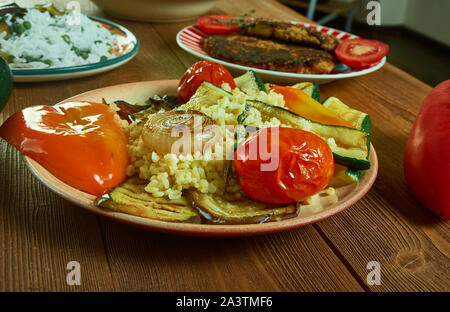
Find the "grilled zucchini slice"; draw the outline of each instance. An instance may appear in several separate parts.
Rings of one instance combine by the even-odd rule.
[[[331,180],[328,185],[328,186],[333,187],[339,187],[347,185],[358,182],[363,172],[363,170],[356,170],[348,168],[348,167],[337,164],[336,163],[334,174]]]
[[[240,200],[230,201],[220,195],[214,194],[204,194],[195,189],[190,189],[186,192],[186,196],[191,204],[206,221],[210,223],[233,224],[263,223],[270,221],[276,221],[287,218],[296,216],[297,210],[296,204],[282,205],[273,205],[254,201],[250,199],[246,198]]]
[[[325,107],[339,115],[343,119],[351,123],[355,128],[370,134],[371,130],[371,120],[369,115],[367,114],[351,108],[342,102],[342,101],[335,97],[329,97],[321,104]]]
[[[249,70],[244,74],[234,79],[236,86],[241,90],[247,94],[251,95],[255,95],[259,92],[262,91],[267,92],[266,88],[262,80],[259,75],[254,72],[253,70]]]
[[[229,97],[231,100],[234,96],[229,92],[207,81],[203,81],[189,101],[181,106],[180,109],[185,110],[200,110],[200,108],[205,107],[216,104],[218,100],[224,97]]]
[[[172,222],[192,222],[197,223],[201,220],[198,215],[185,198],[175,199],[171,200],[163,198],[157,198],[148,193],[144,189],[148,182],[139,178],[135,175],[124,182],[107,193],[96,199],[95,204],[100,207],[128,214],[156,220]]]
[[[372,126],[370,116],[367,114],[351,108],[335,97],[329,97],[322,103],[325,107],[334,112],[340,117],[345,120],[352,124],[355,128],[368,133],[367,144],[370,150],[370,140],[371,128]],[[344,185],[359,181],[358,180],[362,173],[361,171],[355,170],[349,168],[345,168],[345,170],[341,170],[340,174],[335,176],[330,183],[344,183]]]
[[[368,134],[360,130],[340,126],[326,125],[311,121],[282,107],[275,106],[259,101],[247,100],[252,103],[252,107],[258,109],[262,115],[263,121],[267,121],[274,117],[278,119],[281,123],[290,127],[312,132],[316,134],[327,142],[333,152],[335,158],[335,162],[344,165],[357,169],[370,169],[370,162],[368,159],[369,151],[367,142],[368,138]]]

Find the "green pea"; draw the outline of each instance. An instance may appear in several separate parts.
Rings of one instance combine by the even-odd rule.
[[[25,28],[23,25],[17,22],[15,22],[12,24],[12,28],[13,32],[20,36],[23,32],[25,32],[26,29]]]
[[[102,61],[102,62],[107,60],[108,59],[107,56],[101,56],[100,61]]]
[[[24,21],[23,25],[27,30],[31,28],[31,23],[28,21]]]

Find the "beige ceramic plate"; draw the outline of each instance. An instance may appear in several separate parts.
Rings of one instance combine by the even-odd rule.
[[[125,214],[99,208],[93,205],[95,197],[89,194],[82,192],[67,185],[56,178],[44,168],[32,159],[26,157],[26,163],[33,174],[45,185],[51,190],[60,196],[71,202],[97,214],[125,223],[142,228],[177,234],[201,236],[244,236],[270,233],[297,227],[316,222],[331,216],[349,207],[364,196],[368,192],[375,180],[378,168],[378,160],[372,145],[370,160],[372,164],[371,169],[365,172],[359,183],[346,187],[337,189],[339,200],[336,204],[326,205],[319,211],[305,211],[300,208],[300,216],[282,221],[259,224],[231,225],[217,225],[163,222]],[[103,97],[107,102],[121,99],[131,103],[144,101],[154,94],[175,94],[178,81],[174,80],[152,81],[126,84],[108,87],[87,92],[62,101],[90,101],[101,102]]]

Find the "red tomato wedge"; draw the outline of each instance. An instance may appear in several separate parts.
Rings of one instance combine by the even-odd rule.
[[[127,177],[126,170],[129,162],[127,148],[127,140],[126,136],[116,121],[114,115],[105,104],[81,102],[72,102],[51,106],[36,106],[27,108],[11,116],[0,128],[0,136],[24,154],[34,159],[60,180],[77,189],[98,196],[124,181]]]
[[[275,85],[271,85],[269,90],[283,95],[286,108],[306,118],[323,124],[345,126],[345,127],[354,128],[354,126],[345,120],[341,118],[335,113],[331,111],[315,100],[300,90],[295,88]]]
[[[371,40],[359,38],[355,38],[353,39],[347,39],[341,42],[334,51],[337,58],[343,63],[352,68],[367,68],[378,62],[385,56],[386,56],[389,50],[389,46],[381,41],[375,40]]]
[[[238,181],[245,194],[249,197],[262,202],[278,204],[292,203],[306,198],[319,192],[328,184],[334,173],[334,161],[331,149],[325,141],[313,133],[297,129],[280,127],[262,129],[250,135],[248,139],[236,149],[234,164]]]
[[[407,183],[416,198],[423,204],[436,214],[447,221],[450,217],[450,103],[450,80],[446,80],[435,87],[425,99],[414,123],[408,140],[404,155],[404,172]]]
[[[220,34],[228,34],[234,32],[238,32],[239,30],[238,26],[230,22],[236,16],[226,15],[211,15],[207,16],[202,16],[198,18],[197,22],[200,29],[207,34],[211,35]]]
[[[233,90],[236,86],[233,77],[228,71],[225,67],[220,64],[210,61],[200,61],[193,64],[185,73],[181,79],[178,88],[178,97],[182,103],[186,103],[196,91],[197,89],[203,81],[207,81],[219,87],[221,87],[224,82],[229,84]]]

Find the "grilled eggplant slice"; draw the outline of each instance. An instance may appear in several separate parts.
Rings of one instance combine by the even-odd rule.
[[[148,182],[135,176],[130,178],[120,185],[116,187],[109,192],[96,199],[95,204],[100,207],[128,214],[156,220],[172,222],[186,222],[199,223],[200,219],[198,215],[185,198],[175,199],[170,200],[163,198],[157,198],[148,193],[144,189]]]
[[[276,221],[297,216],[297,204],[283,205],[273,205],[254,201],[248,198],[232,201],[225,199],[223,196],[215,194],[204,194],[195,189],[189,189],[185,195],[190,203],[208,223],[231,224],[239,224],[262,223],[270,221]]]

